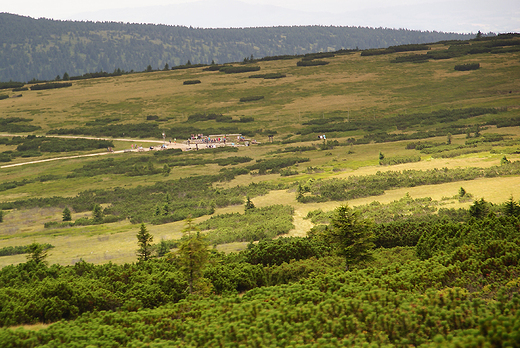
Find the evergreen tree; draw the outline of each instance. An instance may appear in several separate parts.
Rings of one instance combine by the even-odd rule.
[[[245,212],[247,212],[247,211],[255,208],[255,206],[252,201],[251,201],[249,196],[247,196],[247,200],[245,206]]]
[[[151,72],[153,70],[151,65],[148,65],[146,69],[146,72]]]
[[[449,146],[452,142],[452,135],[453,134],[449,133],[447,135],[447,143]]]
[[[384,160],[385,157],[383,153],[380,152],[379,155],[379,164],[381,165],[383,160]]]
[[[42,244],[37,243],[33,243],[28,246],[27,247],[27,260],[29,261],[33,261],[38,264],[42,263],[46,263],[45,259],[48,257],[47,252]]]
[[[325,234],[325,239],[335,246],[338,255],[345,257],[347,270],[350,264],[372,259],[371,250],[375,245],[372,241],[374,237],[371,228],[371,223],[361,217],[360,213],[352,209],[347,205],[343,205],[335,209],[331,218],[331,222]]]
[[[146,261],[151,258],[153,237],[147,230],[143,222],[140,227],[140,230],[137,235],[139,250],[138,248],[137,254],[139,261]]]
[[[102,223],[103,221],[103,212],[102,208],[99,204],[95,204],[93,208],[92,217],[93,215],[93,221],[96,223]]]
[[[167,242],[163,240],[160,241],[157,251],[157,255],[160,257],[164,256],[165,255],[170,251],[170,247],[169,247]]]
[[[71,213],[71,212],[68,207],[65,207],[64,211],[63,209],[62,218],[63,216],[62,221],[70,221],[72,220]]]
[[[69,75],[66,71],[63,76],[63,80],[65,81],[69,81],[70,79]]]
[[[156,207],[155,211],[154,216],[158,216],[162,215],[162,210],[159,204],[157,204]]]
[[[3,210],[0,209],[0,223],[3,222]]]
[[[519,216],[520,214],[520,205],[516,202],[514,201],[513,196],[510,196],[509,200],[504,204],[504,208],[503,210],[505,215],[510,216]]]
[[[166,63],[163,70],[165,71],[169,70],[169,65],[170,64]]]
[[[481,219],[487,216],[490,212],[490,210],[489,203],[484,200],[484,197],[479,200],[474,202],[470,207],[469,212],[471,216],[477,218],[477,219]]]
[[[209,257],[208,245],[205,240],[204,236],[197,231],[193,225],[193,221],[190,216],[186,221],[187,225],[185,229],[183,230],[184,236],[183,240],[179,246],[178,252],[177,252],[179,261],[187,275],[189,286],[189,292],[193,293],[203,276],[203,271]]]

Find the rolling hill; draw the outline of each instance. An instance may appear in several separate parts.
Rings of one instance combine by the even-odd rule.
[[[52,80],[66,72],[71,76],[102,71],[111,72],[117,69],[128,71],[143,71],[149,64],[154,69],[163,69],[166,63],[171,67],[191,62],[208,64],[212,62],[223,63],[240,61],[252,55],[259,58],[269,56],[302,54],[323,51],[335,51],[341,49],[363,49],[415,43],[425,43],[446,40],[460,40],[472,38],[466,34],[355,27],[299,26],[216,29],[207,29],[178,26],[105,22],[58,21],[41,18],[35,19],[0,12],[0,54],[3,58],[0,64],[0,81]]]

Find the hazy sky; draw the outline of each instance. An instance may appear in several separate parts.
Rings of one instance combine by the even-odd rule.
[[[349,0],[194,0],[95,0],[81,1],[59,0],[21,0],[15,1],[1,0],[0,11],[38,18],[41,17],[65,20],[71,19],[76,20],[111,21],[182,25],[198,27],[231,27],[293,25],[332,25],[381,27],[460,32],[520,32],[520,0]]]

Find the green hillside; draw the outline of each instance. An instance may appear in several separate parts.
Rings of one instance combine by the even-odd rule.
[[[92,76],[47,84],[3,85],[0,115],[0,342],[7,347],[117,346],[128,347],[270,346],[299,347],[493,347],[518,346],[519,319],[518,302],[520,190],[520,115],[518,105],[520,61],[519,35],[511,34],[491,38],[398,46],[376,50],[345,50],[296,56],[279,56],[236,63],[187,66],[172,70]]]
[[[0,12],[0,81],[52,80],[67,73],[74,76],[103,71],[111,73],[119,68],[125,71],[143,71],[149,65],[155,70],[184,64],[189,61],[195,64],[223,63],[240,61],[251,56],[258,57],[301,54],[322,51],[333,51],[341,49],[362,49],[384,47],[405,44],[434,42],[442,40],[463,40],[472,37],[466,34],[385,29],[381,28],[306,26],[256,28],[212,29],[146,24],[58,21],[41,18],[35,19]]]

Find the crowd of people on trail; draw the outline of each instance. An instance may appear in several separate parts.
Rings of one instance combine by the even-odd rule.
[[[205,136],[202,134],[198,134],[194,135],[192,134],[190,138],[189,140],[188,138],[188,145],[190,142],[195,143],[203,144],[218,143],[226,143],[226,137],[216,137],[212,138],[209,136]]]

